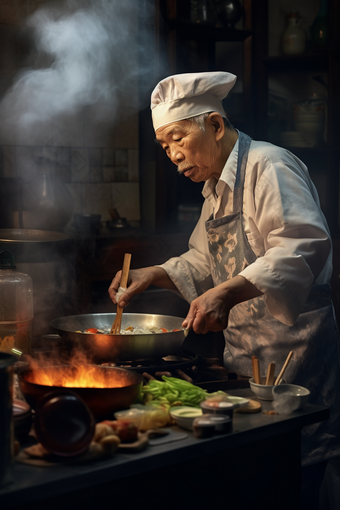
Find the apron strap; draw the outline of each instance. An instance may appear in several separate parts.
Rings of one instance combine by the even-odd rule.
[[[245,176],[249,150],[251,142],[251,138],[243,132],[239,132],[239,139],[238,156],[236,176],[235,183],[233,199],[233,213],[242,212],[243,208],[243,196]]]

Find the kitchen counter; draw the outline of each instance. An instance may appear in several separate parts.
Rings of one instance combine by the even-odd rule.
[[[149,444],[145,450],[135,453],[117,452],[111,459],[85,464],[65,464],[55,467],[41,468],[15,463],[12,470],[13,482],[0,489],[0,509],[14,508],[54,509],[97,508],[101,505],[131,509],[135,504],[142,508],[202,508],[206,506],[217,509],[224,502],[239,504],[242,509],[250,505],[254,508],[288,508],[292,510],[298,507],[300,460],[300,432],[302,427],[328,419],[329,413],[327,408],[307,404],[304,408],[289,415],[245,414],[234,413],[232,433],[225,435],[219,435],[206,439],[196,439],[191,432],[171,426],[171,436],[177,440],[168,443],[155,445]],[[231,391],[230,394],[255,398],[249,389]],[[262,410],[272,409],[271,403],[262,401]]]

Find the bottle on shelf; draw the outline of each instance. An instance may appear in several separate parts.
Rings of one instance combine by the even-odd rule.
[[[327,40],[328,36],[327,31],[328,20],[327,19],[328,13],[327,0],[321,0],[319,10],[317,15],[313,22],[310,30],[313,49],[316,50],[324,49],[327,44]]]
[[[287,17],[287,26],[282,36],[282,48],[283,54],[288,55],[296,55],[304,53],[306,46],[306,35],[304,31],[300,26],[301,18],[298,12],[290,12]]]

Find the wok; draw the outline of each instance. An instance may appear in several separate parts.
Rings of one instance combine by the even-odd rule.
[[[124,313],[122,317],[122,330],[130,326],[148,329],[153,326],[170,330],[166,333],[119,335],[76,333],[77,330],[83,331],[89,328],[101,329],[104,327],[111,326],[115,318],[115,314],[88,314],[68,316],[52,320],[50,324],[61,337],[61,348],[71,352],[74,348],[82,350],[94,360],[104,362],[117,360],[126,361],[161,358],[166,356],[183,354],[182,345],[185,337],[182,326],[183,318],[171,316],[148,314],[134,314]],[[170,331],[174,329],[180,329],[180,331]]]
[[[112,367],[95,367],[95,369],[104,375],[107,382],[107,386],[117,384],[116,387],[93,388],[89,387],[76,387],[72,388],[64,386],[51,386],[33,383],[35,374],[41,370],[51,375],[57,375],[60,370],[61,366],[49,366],[46,368],[37,368],[24,370],[18,374],[19,386],[26,400],[31,407],[35,410],[42,398],[53,390],[57,390],[62,393],[74,392],[86,403],[96,420],[108,418],[113,419],[113,413],[116,411],[126,409],[140,397],[143,381],[142,375],[132,371],[120,368]],[[67,367],[72,371],[74,367]],[[118,384],[123,384],[120,388]],[[119,383],[115,383],[118,379]]]

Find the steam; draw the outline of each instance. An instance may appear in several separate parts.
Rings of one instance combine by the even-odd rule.
[[[152,81],[153,59],[149,59],[149,65],[145,65],[146,59],[142,56],[151,52],[152,38],[148,30],[148,21],[152,13],[149,0],[71,0],[57,3],[48,4],[37,11],[27,20],[26,30],[31,33],[34,41],[34,50],[30,57],[30,66],[20,72],[11,88],[0,103],[0,112],[2,121],[27,130],[55,119],[64,114],[70,115],[75,113],[85,106],[95,105],[99,102],[110,106],[101,110],[101,116],[109,116],[112,122],[118,112],[122,96],[129,97],[128,114],[139,107],[138,100],[141,96],[136,92],[137,82],[142,77],[149,76]],[[138,10],[143,8],[143,23],[138,23]],[[142,59],[143,66],[138,65]]]

